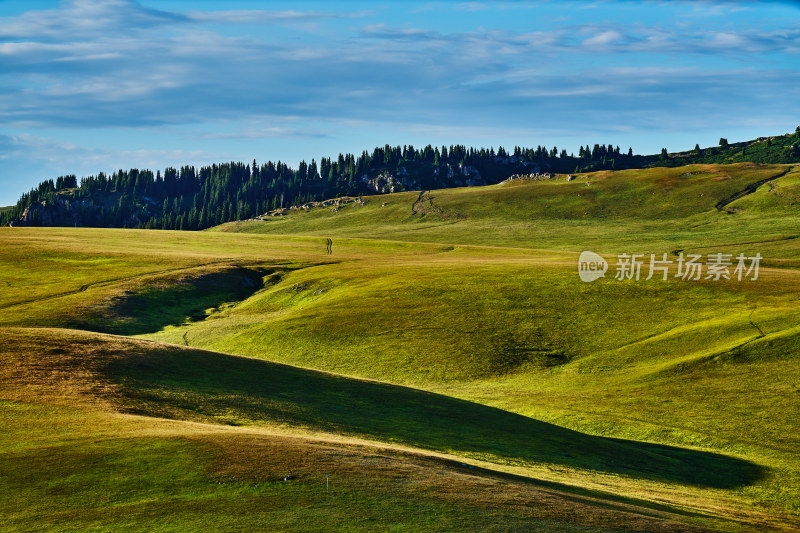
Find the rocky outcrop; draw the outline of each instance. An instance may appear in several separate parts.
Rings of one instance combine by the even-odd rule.
[[[502,184],[515,181],[530,181],[549,180],[555,178],[555,175],[550,173],[541,173],[537,171],[529,174],[514,174],[505,180],[499,183]],[[575,178],[571,175],[567,176],[567,181],[571,181]]]
[[[287,208],[281,208],[270,211],[263,215],[255,218],[264,220],[264,217],[275,217],[284,216],[294,210],[306,210],[314,208],[327,207],[333,212],[337,212],[342,208],[350,204],[358,207],[366,205],[368,202],[361,197],[341,197],[317,202],[310,202],[299,205],[293,205]]]
[[[116,201],[114,197],[105,199],[75,198],[70,193],[59,193],[46,200],[32,203],[25,208],[19,217],[9,222],[9,226],[14,227],[37,226],[56,226],[103,227],[107,225],[104,215],[104,208],[110,202]],[[148,220],[150,213],[146,206],[140,202],[127,207],[129,212],[123,222],[124,227],[136,227]],[[146,201],[148,205],[153,203],[153,200]]]
[[[460,186],[482,186],[487,184],[476,167],[463,164],[454,165],[444,164],[434,169],[433,173],[438,183],[444,187]]]
[[[377,174],[363,174],[359,180],[369,189],[370,193],[385,194],[397,192],[419,190],[423,188],[418,177],[413,176],[405,166],[400,166],[396,171],[392,172],[385,170],[378,171]],[[444,163],[439,166],[429,170],[436,186],[442,188],[468,186],[482,186],[488,184],[476,167],[464,164],[450,164]],[[514,164],[513,162],[504,160],[497,163],[505,165]]]
[[[34,203],[25,208],[19,218],[10,222],[9,226],[51,226],[80,225],[81,214],[94,206],[90,200],[79,200],[63,195],[57,195],[54,202],[46,201]]]
[[[396,176],[387,171],[384,171],[371,178],[368,174],[361,175],[361,181],[373,192],[379,194],[384,194],[404,191],[408,189],[403,181],[404,177],[407,183],[409,181],[407,172],[398,172]],[[403,167],[401,170],[406,171]]]

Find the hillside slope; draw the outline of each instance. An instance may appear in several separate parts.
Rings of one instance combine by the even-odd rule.
[[[30,528],[44,516],[51,530],[111,526],[146,529],[165,519],[169,530],[218,523],[227,530],[315,525],[321,520],[346,528],[346,509],[356,509],[352,530],[369,530],[395,524],[398,530],[618,529],[665,530],[698,527],[727,531],[790,530],[798,524],[800,481],[795,415],[800,409],[800,322],[796,309],[800,293],[799,174],[793,166],[715,165],[513,181],[495,186],[394,194],[346,205],[314,207],[205,232],[62,228],[0,228],[0,389],[4,424],[0,507],[14,529]],[[716,252],[762,256],[758,278],[688,279],[676,277],[679,254],[700,254],[704,274]],[[614,279],[621,253],[667,255],[669,279],[644,279]],[[577,274],[577,260],[583,249],[602,253],[610,265],[605,278],[584,284]],[[347,488],[335,502],[319,488],[330,471],[333,487]]]
[[[280,211],[257,220],[222,225],[217,230],[271,234],[315,235],[323,237],[367,237],[396,240],[571,250],[666,252],[715,245],[775,241],[768,251],[771,258],[787,257],[792,253],[781,251],[781,239],[798,236],[795,210],[800,197],[796,184],[798,170],[791,166],[739,164],[735,165],[691,165],[686,167],[579,174],[573,179],[563,174],[544,180],[516,180],[489,187],[447,189],[417,193],[412,192],[370,197],[363,203],[349,203],[341,207],[312,207]],[[749,197],[755,190],[766,200],[755,206]]]
[[[0,439],[3,529],[124,528],[128,530],[213,528],[228,531],[332,528],[359,531],[372,529],[377,521],[408,531],[498,531],[513,528],[605,531],[622,527],[644,531],[703,531],[697,524],[725,525],[724,519],[688,514],[680,509],[570,487],[468,465],[442,454],[426,454],[356,438],[342,438],[342,424],[350,429],[344,435],[371,435],[392,441],[435,439],[444,447],[464,447],[463,436],[491,446],[498,438],[486,439],[493,429],[477,420],[498,424],[483,407],[445,399],[433,403],[429,394],[224,355],[77,331],[46,329],[10,329],[0,333],[0,394],[5,431]],[[530,434],[549,446],[568,445],[573,451],[586,444],[595,457],[607,451],[658,467],[665,460],[730,470],[730,480],[736,484],[760,473],[750,465],[719,457],[720,465],[692,452],[657,448],[633,450],[627,444],[595,439],[579,444],[558,429],[539,426]],[[181,422],[200,418],[217,424],[254,425],[263,429],[228,429],[224,426]],[[176,421],[113,414],[134,412],[166,416]],[[459,413],[472,424],[466,427],[448,415]],[[304,436],[302,429],[317,429],[313,436]],[[346,504],[346,517],[338,509]]]

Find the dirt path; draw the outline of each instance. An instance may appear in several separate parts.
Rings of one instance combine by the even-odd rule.
[[[425,190],[420,192],[420,194],[418,198],[412,206],[412,213],[416,215],[428,215],[430,214],[437,215],[445,219],[457,220],[462,220],[467,218],[464,214],[447,212],[433,202],[434,197],[430,195],[430,190]]]
[[[739,199],[755,192],[760,187],[765,184],[773,181],[785,176],[795,168],[790,166],[783,172],[775,176],[754,182],[735,194],[718,202],[714,207],[721,212],[726,206]]]
[[[429,190],[424,190],[420,192],[417,200],[413,204],[411,209],[413,214],[425,214],[424,206],[424,202],[429,198]]]

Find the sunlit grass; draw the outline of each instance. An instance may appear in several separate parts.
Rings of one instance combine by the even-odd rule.
[[[669,505],[660,518],[730,530],[790,527],[800,511],[800,468],[795,418],[800,409],[800,320],[797,309],[800,279],[797,172],[791,172],[718,209],[717,205],[749,185],[785,173],[786,167],[741,165],[604,173],[580,178],[431,192],[436,210],[413,214],[419,192],[368,198],[367,206],[293,213],[281,219],[237,223],[200,233],[60,228],[0,228],[0,334],[3,434],[0,510],[12,529],[204,529],[316,529],[322,521],[334,529],[460,530],[557,529],[619,526],[620,515],[550,500],[551,513],[534,504],[525,482],[441,472],[425,461],[394,456],[396,446],[552,483],[573,495],[588,490],[606,506],[633,505],[627,529],[677,528],[643,518],[646,506]],[[617,253],[678,253],[719,252],[764,256],[757,281],[614,281],[613,264]],[[603,253],[612,265],[607,278],[586,285],[577,278],[577,256],[584,249]],[[65,329],[10,329],[37,326],[138,334],[154,340],[258,358],[253,360]],[[335,468],[349,480],[335,504],[318,490],[323,470]],[[294,484],[277,483],[295,446],[312,456]],[[311,438],[352,439],[370,449],[314,448],[307,439]],[[385,470],[364,467],[375,464],[378,444],[393,447]],[[124,416],[119,412],[176,419],[172,421]],[[327,237],[334,238],[333,254],[326,254]]]

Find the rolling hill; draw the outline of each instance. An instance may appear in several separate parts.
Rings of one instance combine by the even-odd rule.
[[[763,531],[796,529],[800,510],[800,466],[795,418],[800,406],[798,209],[800,170],[792,166],[742,163],[521,178],[489,186],[403,192],[274,211],[258,219],[230,223],[205,232],[69,228],[1,228],[0,287],[0,409],[7,432],[0,438],[0,506],[8,528],[175,530],[216,526],[219,530],[302,529],[430,531],[523,530]],[[715,253],[763,257],[758,279],[683,279],[675,276],[679,255],[700,254],[706,268]],[[623,253],[669,258],[669,279],[613,279]],[[611,264],[605,279],[583,284],[576,273],[582,250],[598,252]]]

